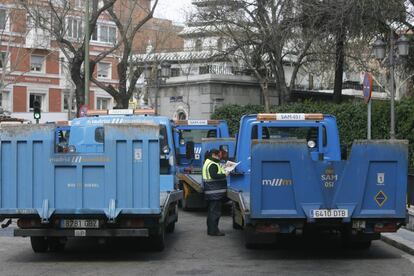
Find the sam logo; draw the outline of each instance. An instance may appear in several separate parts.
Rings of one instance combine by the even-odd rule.
[[[201,147],[194,147],[194,157],[197,161],[198,160],[200,159],[201,151]]]
[[[327,167],[324,173],[324,174],[321,175],[321,179],[325,188],[332,188],[334,187],[337,180],[338,180],[338,176],[335,172],[334,168],[332,167]]]
[[[274,178],[272,179],[263,179],[262,181],[262,185],[265,186],[279,187],[282,186],[289,186],[293,184],[293,183],[292,179]]]

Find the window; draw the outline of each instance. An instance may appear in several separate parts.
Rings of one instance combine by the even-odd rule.
[[[69,93],[65,93],[64,95],[63,102],[63,109],[66,111],[70,110],[69,109],[70,95]],[[76,98],[74,94],[72,97],[72,107],[71,105],[72,111],[76,110]]]
[[[107,98],[97,98],[97,104],[96,108],[100,110],[103,110],[108,109],[109,101],[109,99]]]
[[[67,22],[67,36],[70,38],[74,39],[78,39],[83,38],[83,23],[81,19],[77,18],[68,18],[66,22]]]
[[[104,78],[106,79],[111,78],[111,64],[109,63],[100,62],[99,64],[98,62],[98,69],[97,74],[98,78]]]
[[[83,8],[83,2],[82,4],[83,0],[75,0],[75,8]]]
[[[3,69],[4,68],[4,64],[8,65],[7,64],[7,56],[5,52],[1,52],[0,55],[0,69]]]
[[[44,70],[44,66],[45,58],[44,56],[32,55],[31,58],[31,63],[30,67],[31,71],[36,72],[43,72]]]
[[[116,41],[116,28],[112,26],[105,26],[101,25],[99,29],[100,29],[99,37],[99,41],[101,42],[110,43],[115,43]]]
[[[92,35],[92,40],[100,42],[107,43],[115,44],[116,42],[116,28],[115,26],[101,25],[97,25]]]
[[[2,110],[3,111],[11,111],[10,104],[10,95],[9,91],[2,91],[0,94],[0,107]]]
[[[202,138],[216,138],[217,136],[217,130],[215,129],[198,129],[196,130],[182,130],[180,133],[180,141],[182,138],[186,142],[193,141],[191,142],[197,143],[201,143]]]
[[[40,107],[42,111],[44,111],[43,106],[44,95],[42,94],[36,94],[32,93],[30,94],[29,103],[29,111],[33,111],[34,103],[36,101],[38,101],[40,103]]]
[[[202,51],[202,41],[201,39],[197,39],[195,43],[195,51]]]
[[[171,77],[176,77],[180,76],[180,68],[171,68]]]
[[[98,143],[104,143],[104,128],[102,127],[97,127],[95,130],[95,141]]]
[[[223,38],[219,38],[217,41],[217,50],[219,51],[223,51]]]
[[[0,30],[5,30],[7,26],[7,10],[3,9],[0,9]]]

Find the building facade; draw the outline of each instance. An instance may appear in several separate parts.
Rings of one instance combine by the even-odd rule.
[[[66,120],[76,116],[76,106],[73,83],[70,76],[68,60],[50,34],[42,28],[37,27],[26,10],[16,4],[17,1],[0,0],[0,37],[1,45],[0,68],[0,107],[2,112],[10,113],[14,117],[33,120],[33,102],[40,101],[42,113],[41,122]],[[111,48],[116,44],[118,37],[117,27],[104,12],[98,20],[90,42],[90,55],[92,59],[101,53]],[[74,42],[83,40],[84,34],[84,23],[83,19],[84,1],[78,0],[68,0],[73,10],[64,17],[65,23],[65,38]],[[118,75],[117,68],[119,51],[108,55],[96,65],[94,77],[102,83],[110,84],[116,87],[118,83]],[[152,19],[142,28],[134,42],[134,48],[137,52],[146,47],[148,40],[158,35],[163,26],[173,26],[171,21],[160,19]],[[113,98],[105,91],[91,83],[89,109],[111,109],[115,104]],[[141,0],[140,6],[147,9],[151,4],[151,0]],[[181,39],[175,37],[172,41],[175,47],[182,47]],[[134,19],[138,21],[144,16],[138,12]]]

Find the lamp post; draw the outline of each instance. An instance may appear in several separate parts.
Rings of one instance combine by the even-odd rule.
[[[395,83],[394,74],[395,66],[397,63],[397,58],[393,55],[397,54],[403,57],[407,56],[409,52],[409,39],[402,35],[395,43],[394,38],[394,31],[390,28],[390,36],[388,58],[388,64],[384,65],[390,68],[390,90],[391,94],[390,105],[390,138],[395,139]],[[379,60],[383,60],[386,55],[386,44],[380,37],[373,43],[373,48],[374,56]]]
[[[154,110],[156,115],[158,115],[158,101],[159,89],[161,85],[166,83],[166,80],[170,77],[171,73],[171,64],[170,64],[166,62],[162,62],[160,66],[160,70],[159,71],[158,66],[154,67],[156,70],[155,75],[154,77],[152,73],[153,67],[146,64],[144,66],[144,77],[147,83],[148,87],[150,86],[151,82],[152,81],[153,81],[155,89]]]

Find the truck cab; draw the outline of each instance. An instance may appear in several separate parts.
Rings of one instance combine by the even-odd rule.
[[[174,137],[175,147],[177,154],[177,160],[178,170],[181,172],[190,167],[197,170],[200,170],[202,166],[204,158],[204,153],[202,149],[202,143],[203,139],[210,139],[212,140],[220,138],[230,138],[227,122],[223,120],[178,120],[174,122]]]
[[[235,144],[235,140],[230,137],[227,122],[223,120],[179,120],[174,122],[174,139],[177,158],[177,167],[178,189],[183,190],[182,206],[184,210],[203,209],[207,206],[204,197],[201,170],[207,153],[214,148],[220,149],[223,154],[224,159],[228,159],[234,156]]]
[[[174,183],[175,169],[175,150],[173,140],[173,134],[172,125],[170,121],[167,117],[155,116],[150,112],[147,114],[134,114],[130,112],[133,110],[126,110],[122,112],[122,110],[109,110],[107,114],[100,111],[95,112],[91,111],[88,113],[88,117],[78,118],[73,120],[70,127],[59,127],[55,129],[61,133],[58,139],[63,135],[69,138],[65,152],[88,154],[86,153],[102,153],[104,150],[104,141],[105,139],[104,124],[126,124],[149,123],[154,123],[159,124],[160,128],[159,134],[160,140],[160,167],[161,181],[166,186],[172,188],[171,183]]]

